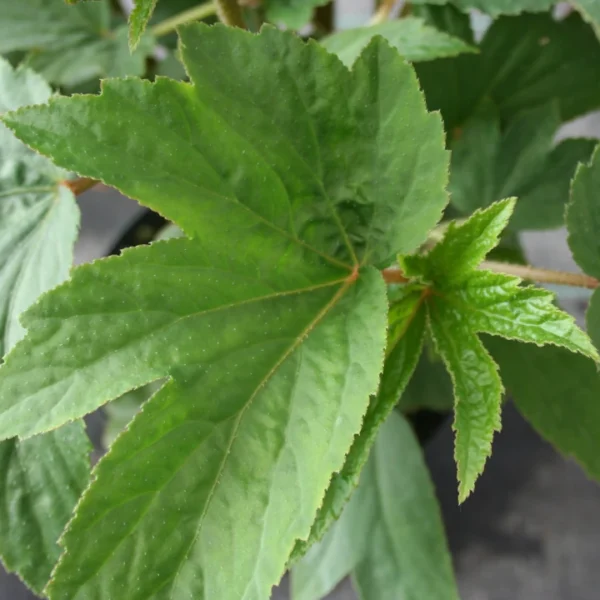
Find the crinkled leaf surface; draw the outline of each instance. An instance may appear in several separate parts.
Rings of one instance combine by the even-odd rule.
[[[596,365],[590,360],[554,346],[538,347],[495,338],[485,338],[485,343],[500,366],[503,379],[507,389],[519,410],[536,429],[543,436],[565,455],[574,457],[584,468],[588,474],[596,479],[600,479],[600,457],[597,433],[600,429],[600,377]]]
[[[415,62],[429,60],[442,57],[454,56],[466,52],[477,52],[476,47],[467,44],[460,39],[451,36],[428,25],[421,19],[413,17],[389,21],[377,25],[341,31],[324,38],[321,42],[329,51],[338,55],[347,66],[351,66],[372,38],[377,35],[382,36],[404,56],[407,60]]]
[[[574,257],[581,268],[587,273],[596,278],[600,278],[600,242],[597,235],[600,230],[600,151],[596,149],[589,165],[581,165],[572,183],[571,192],[571,197],[567,212],[567,226],[569,234],[568,241]],[[600,347],[600,293],[597,289],[592,296],[586,316],[588,331],[597,348]]]
[[[266,16],[269,21],[294,29],[298,29],[309,23],[316,7],[326,5],[331,0],[265,0],[266,10]]]
[[[416,292],[410,289],[401,291],[391,304],[389,314],[389,324],[386,357],[378,394],[372,397],[359,435],[356,436],[342,469],[334,475],[312,527],[308,539],[297,543],[291,558],[292,562],[305,553],[315,541],[320,540],[333,521],[338,518],[351,495],[358,484],[360,474],[376,437],[379,428],[398,402],[414,371],[422,349],[425,326],[425,313],[421,308],[424,297],[420,290]]]
[[[600,107],[600,46],[593,30],[577,13],[561,21],[555,21],[550,15],[526,14],[514,17],[501,17],[492,24],[481,42],[479,55],[465,55],[416,64],[416,69],[427,98],[429,109],[441,109],[448,131],[460,135],[460,129],[484,98],[492,98],[502,120],[509,120],[522,111],[556,101],[562,122]]]
[[[554,147],[553,140],[560,123],[557,105],[552,103],[520,113],[503,129],[496,110],[491,102],[481,104],[478,110],[465,124],[458,139],[452,143],[452,157],[450,191],[453,204],[463,212],[468,213],[509,196],[517,196],[518,200],[510,225],[512,230],[529,229],[542,229],[562,226],[564,220],[564,210],[568,197],[570,183],[578,163],[589,158],[595,145],[594,140],[574,139],[566,140]]]
[[[5,435],[29,435],[55,426],[147,382],[166,377],[170,380],[143,408],[96,469],[96,476],[64,538],[66,550],[48,590],[51,599],[246,598],[266,598],[282,573],[296,539],[306,539],[333,472],[339,472],[376,388],[383,363],[387,321],[386,285],[370,264],[386,263],[398,247],[416,248],[444,207],[447,161],[440,118],[427,113],[412,69],[380,38],[366,48],[352,73],[316,43],[305,44],[295,36],[268,27],[258,36],[230,28],[193,25],[182,31],[182,53],[194,86],[166,80],[107,82],[101,97],[78,97],[16,112],[6,119],[22,138],[57,161],[107,181],[174,220],[192,239],[174,239],[77,269],[69,283],[47,296],[25,315],[29,336],[12,352],[0,373],[0,428]],[[30,373],[26,387],[19,384],[24,368]],[[365,144],[354,144],[358,133]]]
[[[55,84],[71,87],[96,78],[143,74],[145,67],[145,59],[152,50],[153,42],[149,36],[144,37],[140,46],[133,54],[129,53],[126,24],[112,26],[109,0],[100,0],[92,2],[82,2],[72,7],[62,1],[50,0],[29,0],[25,2],[14,2],[10,0],[0,0],[0,54],[17,50],[31,51],[27,64],[40,73],[48,80]]]
[[[40,294],[66,278],[72,261],[72,249],[77,230],[78,212],[71,192],[59,182],[67,175],[19,142],[4,126],[0,126],[0,354],[4,355],[25,333],[18,320],[21,312],[32,304]],[[0,469],[3,475],[0,481],[0,556],[6,568],[17,573],[35,592],[40,593],[47,582],[60,553],[57,541],[79,496],[87,484],[89,471],[89,445],[82,423],[74,423],[24,442],[13,439],[0,442]],[[26,69],[14,69],[0,58],[0,113],[28,104],[41,103],[50,98],[50,88],[39,76]]]
[[[139,43],[156,6],[158,0],[135,0],[135,4],[129,19],[129,42],[132,52],[136,48]]]
[[[352,497],[341,518],[326,535],[293,570],[292,577],[293,600],[317,600],[332,589],[342,577],[351,572],[359,597],[363,600],[395,600],[399,598],[435,598],[441,600],[458,600],[458,594],[435,493],[418,442],[407,421],[398,412],[393,412],[381,427],[362,475],[359,487]]]
[[[520,279],[507,275],[478,270],[476,266],[495,245],[514,207],[514,200],[506,200],[474,213],[462,226],[451,224],[443,240],[426,255],[403,258],[403,264],[406,275],[421,277],[426,286],[429,329],[437,350],[444,361],[453,381],[455,396],[455,456],[458,468],[459,500],[463,501],[471,491],[490,453],[493,435],[500,427],[500,407],[503,390],[497,367],[476,334],[483,333],[538,344],[555,344],[598,360],[597,353],[586,335],[578,329],[571,317],[554,306],[552,293],[533,287],[522,287]]]

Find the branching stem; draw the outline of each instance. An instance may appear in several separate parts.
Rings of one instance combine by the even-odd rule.
[[[217,13],[217,4],[213,2],[209,2],[191,8],[175,15],[156,25],[150,29],[151,33],[156,37],[160,37],[174,32],[178,26],[188,22],[200,20]]]
[[[546,283],[594,289],[600,287],[600,281],[592,277],[582,274],[573,273],[537,268],[529,266],[489,261],[484,261],[479,268],[491,271],[515,276],[540,283]],[[409,281],[404,275],[400,269],[396,268],[383,269],[382,274],[385,281],[390,284],[395,283],[405,283]]]

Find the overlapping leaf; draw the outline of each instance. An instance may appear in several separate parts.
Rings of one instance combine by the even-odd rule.
[[[298,29],[308,24],[316,7],[328,4],[330,0],[265,0],[266,16],[268,20],[274,23],[288,27],[292,29]]]
[[[471,491],[490,453],[493,435],[500,427],[500,406],[503,389],[496,365],[476,334],[483,333],[537,344],[554,344],[596,359],[598,355],[586,335],[576,327],[572,318],[555,307],[550,292],[532,287],[521,287],[519,278],[498,273],[476,270],[477,265],[495,245],[514,207],[514,199],[493,204],[487,209],[478,211],[461,226],[451,224],[443,240],[426,255],[407,257],[403,260],[404,273],[409,276],[420,278],[425,286],[429,330],[437,348],[453,380],[455,397],[455,456],[458,468],[459,500],[464,500]]]
[[[172,239],[76,270],[71,282],[46,297],[25,316],[30,332],[0,370],[0,431],[30,436],[89,411],[132,388],[167,376],[167,384],[148,402],[96,469],[96,476],[64,538],[66,551],[48,591],[52,600],[125,597],[131,600],[172,597],[265,599],[280,576],[296,539],[306,539],[333,472],[339,472],[376,387],[383,362],[387,309],[383,279],[369,264],[387,264],[397,247],[415,249],[435,223],[446,201],[447,158],[439,116],[427,113],[413,71],[381,38],[367,46],[352,73],[316,43],[305,44],[293,35],[266,27],[258,37],[240,30],[197,25],[182,30],[182,52],[193,85],[164,80],[152,84],[133,80],[106,82],[101,97],[75,97],[12,113],[6,120],[30,145],[81,172],[104,180],[171,218],[193,239]]]
[[[479,10],[492,16],[507,15],[514,15],[526,12],[541,12],[546,11],[555,4],[555,0],[417,0],[416,4],[425,4],[438,5],[451,4],[464,11],[475,9]]]
[[[324,38],[321,42],[329,51],[338,55],[347,66],[351,66],[372,38],[377,35],[382,36],[408,60],[414,62],[430,60],[443,57],[454,56],[466,52],[476,52],[475,47],[467,44],[461,40],[429,26],[421,19],[412,17],[399,20],[388,21],[378,25],[341,31]]]
[[[155,8],[158,0],[135,0],[135,4],[129,19],[129,41],[131,50],[134,51],[138,45]]]
[[[344,576],[351,573],[359,596],[363,600],[394,600],[398,598],[435,598],[441,600],[456,600],[458,596],[438,506],[419,444],[406,420],[399,413],[393,412],[381,427],[367,463],[363,471],[360,484],[340,519],[327,534],[294,569],[292,575],[292,600],[317,600],[332,590]]]
[[[40,294],[66,278],[72,261],[72,249],[77,230],[78,214],[72,193],[61,182],[68,174],[24,146],[4,126],[0,124],[0,355],[4,355],[24,334],[18,315],[35,301]],[[73,423],[50,433],[22,442],[13,439],[0,442],[0,468],[3,475],[0,481],[0,556],[6,568],[17,573],[38,593],[43,589],[59,556],[58,538],[80,494],[87,483],[89,469],[87,436],[81,423]],[[0,114],[23,105],[45,102],[51,95],[50,87],[38,76],[26,69],[13,70],[9,64],[0,59]]]
[[[568,241],[574,257],[581,268],[590,275],[596,278],[600,278],[600,243],[598,233],[600,229],[600,151],[596,149],[589,165],[581,165],[573,181],[571,191],[571,198],[567,213],[567,224],[569,235]],[[586,316],[588,331],[597,348],[600,348],[600,293],[597,289],[592,295]]]
[[[125,20],[120,27],[112,28],[109,0],[100,0],[92,2],[83,2],[71,7],[62,1],[50,0],[29,0],[25,2],[14,2],[10,0],[0,0],[0,54],[20,50],[29,52],[28,65],[40,73],[49,81],[58,85],[72,87],[97,78],[130,75],[142,75],[145,69],[145,59],[152,50],[153,43],[150,37],[143,38],[139,47],[132,55],[129,50]]]
[[[416,69],[427,98],[429,109],[441,109],[448,131],[460,136],[460,128],[484,99],[491,97],[503,121],[509,120],[519,113],[555,101],[562,121],[566,121],[600,107],[600,46],[593,30],[579,15],[573,14],[561,21],[554,20],[550,15],[525,14],[515,17],[501,17],[492,24],[481,42],[479,55],[465,55],[417,64]]]
[[[453,204],[467,214],[508,196],[518,196],[518,202],[510,224],[512,229],[544,229],[562,226],[564,219],[564,209],[568,196],[570,182],[578,163],[588,159],[595,145],[594,140],[574,139],[566,140],[554,147],[553,141],[560,122],[557,106],[552,103],[520,113],[503,129],[493,103],[487,102],[481,105],[478,110],[465,124],[458,139],[453,141],[450,189]]]

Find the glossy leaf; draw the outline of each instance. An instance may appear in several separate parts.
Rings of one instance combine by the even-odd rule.
[[[362,474],[360,484],[341,517],[326,536],[295,568],[292,574],[292,600],[316,600],[328,592],[350,571],[361,600],[394,600],[398,598],[435,598],[441,600],[457,600],[458,596],[440,514],[432,484],[419,445],[408,423],[399,413],[393,412],[381,427],[367,463]]]
[[[246,230],[249,222],[262,221],[339,260],[369,262],[377,265],[391,262],[395,252],[412,252],[436,223],[447,200],[447,154],[443,147],[443,132],[439,116],[427,113],[413,70],[380,37],[370,43],[351,72],[313,41],[306,45],[294,35],[265,26],[259,36],[230,28],[194,24],[181,30],[182,54],[194,86],[162,79],[153,84],[135,80],[105,82],[102,95],[53,100],[48,107],[35,107],[12,115],[5,121],[29,144],[64,165],[116,187],[180,224],[188,235],[204,237],[224,228]],[[136,134],[123,137],[124,127]],[[274,60],[281,68],[273,72]]]
[[[78,212],[71,192],[59,182],[67,175],[16,140],[4,126],[0,126],[0,354],[5,354],[22,336],[24,331],[19,322],[19,315],[35,301],[39,295],[66,278],[72,261],[72,249],[77,230]],[[0,442],[0,470],[3,475],[0,481],[0,556],[6,569],[17,573],[36,593],[41,593],[60,554],[57,541],[79,496],[87,484],[89,471],[89,444],[82,423],[73,423],[50,433],[22,442],[13,439]],[[47,100],[52,92],[45,82],[31,71],[21,68],[14,70],[0,58],[0,113],[28,104],[40,103]]]
[[[524,14],[516,17],[501,17],[492,24],[481,42],[479,55],[465,55],[418,64],[416,68],[431,110],[441,110],[448,130],[451,134],[460,136],[460,129],[482,101],[487,98],[493,101],[503,121],[510,120],[522,111],[545,105],[553,101],[557,104],[562,122],[600,108],[600,46],[593,30],[576,13],[561,21],[555,21],[550,15]]]
[[[267,19],[273,23],[285,26],[292,29],[299,29],[309,23],[316,7],[328,4],[330,0],[265,0],[266,15]]]
[[[573,456],[584,468],[588,474],[596,479],[600,479],[600,457],[596,432],[600,429],[600,377],[596,365],[590,360],[557,347],[549,346],[542,348],[494,338],[486,338],[485,343],[500,366],[504,382],[518,409],[537,431],[567,456]]]
[[[468,213],[508,196],[518,197],[515,213],[511,221],[511,228],[515,230],[559,227],[563,224],[565,207],[570,183],[578,163],[589,158],[595,145],[593,140],[565,140],[555,148],[553,141],[561,122],[557,108],[553,103],[521,113],[502,131],[500,120],[492,103],[484,103],[473,117],[468,120],[462,130],[460,137],[452,143],[452,158],[450,191],[453,204],[463,212]]]
[[[399,20],[388,21],[377,25],[340,31],[324,38],[321,42],[327,50],[337,55],[347,66],[351,66],[373,37],[379,35],[386,39],[406,59],[414,62],[430,60],[442,57],[454,56],[466,52],[476,52],[476,48],[456,38],[427,25],[423,20],[412,17]]]
[[[153,42],[149,37],[144,38],[137,51],[131,54],[128,47],[127,30],[124,20],[122,25],[112,28],[109,0],[100,0],[92,2],[82,2],[70,7],[65,2],[53,0],[30,0],[26,3],[9,0],[0,0],[0,9],[2,16],[0,23],[0,53],[22,50],[32,52],[26,63],[54,84],[72,87],[97,78],[144,74],[145,68],[145,59],[152,50]]]
[[[297,543],[291,558],[292,563],[307,552],[310,547],[321,538],[334,521],[338,518],[358,483],[359,477],[381,425],[391,412],[399,400],[413,373],[422,350],[425,327],[425,313],[422,309],[423,297],[420,291],[415,292],[409,289],[402,292],[391,304],[389,314],[389,325],[386,357],[378,393],[372,397],[360,432],[356,437],[340,472],[334,475],[313,524],[308,539]]]
[[[500,411],[503,389],[496,365],[478,338],[477,333],[485,333],[536,344],[552,344],[561,346],[600,361],[596,351],[586,335],[578,329],[572,318],[554,306],[552,294],[542,289],[520,286],[520,279],[507,275],[477,270],[476,266],[497,242],[515,203],[508,199],[476,212],[462,225],[450,225],[442,241],[424,256],[404,257],[403,262],[405,274],[419,276],[423,282],[431,336],[453,380],[455,400],[455,456],[458,468],[459,498],[461,502],[469,495],[490,454],[493,435],[500,427]]]
[[[157,0],[135,0],[135,4],[129,19],[129,40],[130,48],[133,52],[140,42],[143,34],[157,4]]]

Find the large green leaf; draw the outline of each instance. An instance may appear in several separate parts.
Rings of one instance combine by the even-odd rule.
[[[79,268],[70,282],[43,298],[24,318],[30,335],[15,348],[0,371],[0,431],[28,435],[51,428],[147,382],[168,378],[167,383],[143,408],[96,469],[96,476],[64,538],[66,549],[48,591],[52,599],[124,598],[141,600],[177,597],[265,599],[282,573],[295,541],[307,537],[333,473],[339,471],[361,424],[383,367],[387,314],[385,284],[373,266],[389,261],[396,248],[416,248],[444,207],[447,160],[439,116],[427,114],[414,72],[381,38],[369,44],[352,73],[316,43],[305,44],[294,35],[266,27],[259,36],[231,28],[193,25],[182,31],[182,53],[194,86],[160,79],[154,84],[132,80],[107,83],[100,97],[77,97],[19,111],[4,119],[31,145],[81,172],[90,172],[168,216],[194,239],[173,239]],[[125,126],[137,134],[124,139]]]
[[[142,75],[145,70],[145,59],[152,50],[153,43],[150,37],[145,37],[137,50],[131,55],[128,46],[127,29],[124,19],[121,26],[112,27],[109,0],[100,0],[92,2],[82,2],[72,7],[58,0],[29,0],[25,2],[14,2],[10,0],[0,0],[0,54],[18,50],[31,51],[27,64],[55,84],[71,87],[93,79],[129,75]]]
[[[425,20],[430,25],[441,31],[445,32],[452,36],[460,38],[468,44],[471,45],[475,43],[474,36],[470,21],[470,16],[449,4],[442,5],[424,4],[412,4],[412,14]]]
[[[568,197],[569,185],[578,163],[589,158],[596,142],[590,140],[566,140],[553,149],[553,139],[561,122],[556,105],[552,103],[520,113],[503,129],[492,102],[482,103],[476,112],[464,125],[460,137],[452,143],[452,157],[450,190],[453,204],[463,212],[468,213],[508,196],[517,196],[518,200],[511,224],[512,230],[527,229],[542,229],[562,226],[564,220],[564,208]]]
[[[447,154],[442,147],[443,132],[439,116],[427,113],[412,68],[379,37],[367,47],[351,72],[315,42],[306,44],[292,35],[266,26],[259,35],[218,26],[195,25],[182,29],[182,53],[194,86],[162,79],[153,84],[135,80],[105,82],[102,95],[53,100],[48,107],[33,108],[10,116],[6,121],[29,144],[75,171],[103,180],[181,224],[188,235],[209,236],[226,221],[229,227],[247,228],[248,220],[268,221],[274,227],[339,260],[350,261],[355,257],[376,264],[390,263],[395,252],[410,252],[425,240],[426,233],[437,221],[446,202]],[[124,129],[137,131],[133,138],[121,135]],[[280,101],[272,102],[275,93]]]
[[[66,278],[72,261],[72,249],[77,230],[78,214],[72,193],[61,182],[67,174],[24,146],[4,126],[0,124],[0,356],[10,349],[22,336],[24,331],[19,322],[19,314],[31,305],[40,294]],[[35,592],[41,593],[60,554],[57,541],[79,496],[87,483],[89,471],[89,445],[82,423],[73,423],[50,433],[22,442],[13,439],[0,442],[0,469],[3,475],[0,481],[0,556],[6,568],[19,574]],[[51,96],[50,88],[40,77],[25,68],[14,70],[0,58],[0,114],[26,104],[43,103]]]
[[[321,42],[329,51],[338,55],[344,64],[351,66],[372,38],[377,35],[382,36],[408,60],[414,62],[430,60],[442,57],[454,56],[466,52],[476,52],[476,48],[458,39],[427,25],[422,19],[412,17],[399,20],[388,21],[378,25],[341,31],[324,38]]]
[[[395,600],[399,598],[434,598],[438,600],[457,600],[458,596],[440,514],[432,484],[418,442],[405,419],[398,413],[392,413],[381,427],[369,459],[362,474],[360,484],[341,517],[324,538],[294,569],[292,576],[293,600],[317,600],[327,593],[350,571],[361,600]]]
[[[590,476],[600,480],[600,457],[597,433],[600,429],[600,377],[596,365],[590,360],[557,347],[549,346],[543,348],[494,338],[486,338],[485,343],[500,366],[504,382],[518,409],[533,426],[565,455],[574,457],[585,469]]]
[[[425,326],[425,312],[420,310],[424,298],[420,291],[414,292],[409,288],[401,291],[391,304],[389,314],[389,324],[386,357],[378,394],[372,397],[359,435],[356,436],[342,469],[334,475],[313,524],[308,538],[297,543],[292,554],[292,562],[304,554],[316,541],[321,539],[334,520],[338,518],[358,483],[360,474],[376,437],[378,429],[391,412],[399,400],[413,373],[422,350]]]
[[[508,275],[477,270],[477,265],[497,242],[514,206],[514,201],[506,200],[476,212],[461,226],[450,225],[443,239],[427,255],[406,257],[402,261],[405,273],[423,281],[429,328],[437,350],[445,363],[453,381],[455,396],[455,428],[456,434],[455,455],[458,469],[459,500],[463,501],[470,493],[490,454],[493,435],[500,427],[500,409],[503,390],[497,367],[476,334],[484,333],[541,345],[553,343],[597,360],[598,354],[585,334],[576,327],[573,318],[554,307],[552,294],[542,289],[520,286],[520,279]]]
[[[522,111],[543,105],[553,101],[557,104],[562,122],[600,107],[600,45],[591,27],[576,13],[561,21],[556,21],[549,15],[524,14],[516,17],[501,17],[492,24],[481,42],[479,55],[465,55],[417,64],[416,68],[430,108],[442,110],[447,130],[452,133],[455,128],[460,128],[471,115],[482,100],[491,97],[503,121],[509,120]]]
[[[328,4],[330,0],[265,0],[266,16],[269,21],[294,29],[299,29],[309,22],[316,7]]]
[[[600,2],[597,0],[573,0],[572,3],[581,13],[586,21],[588,21],[594,28],[598,36],[600,37]]]

